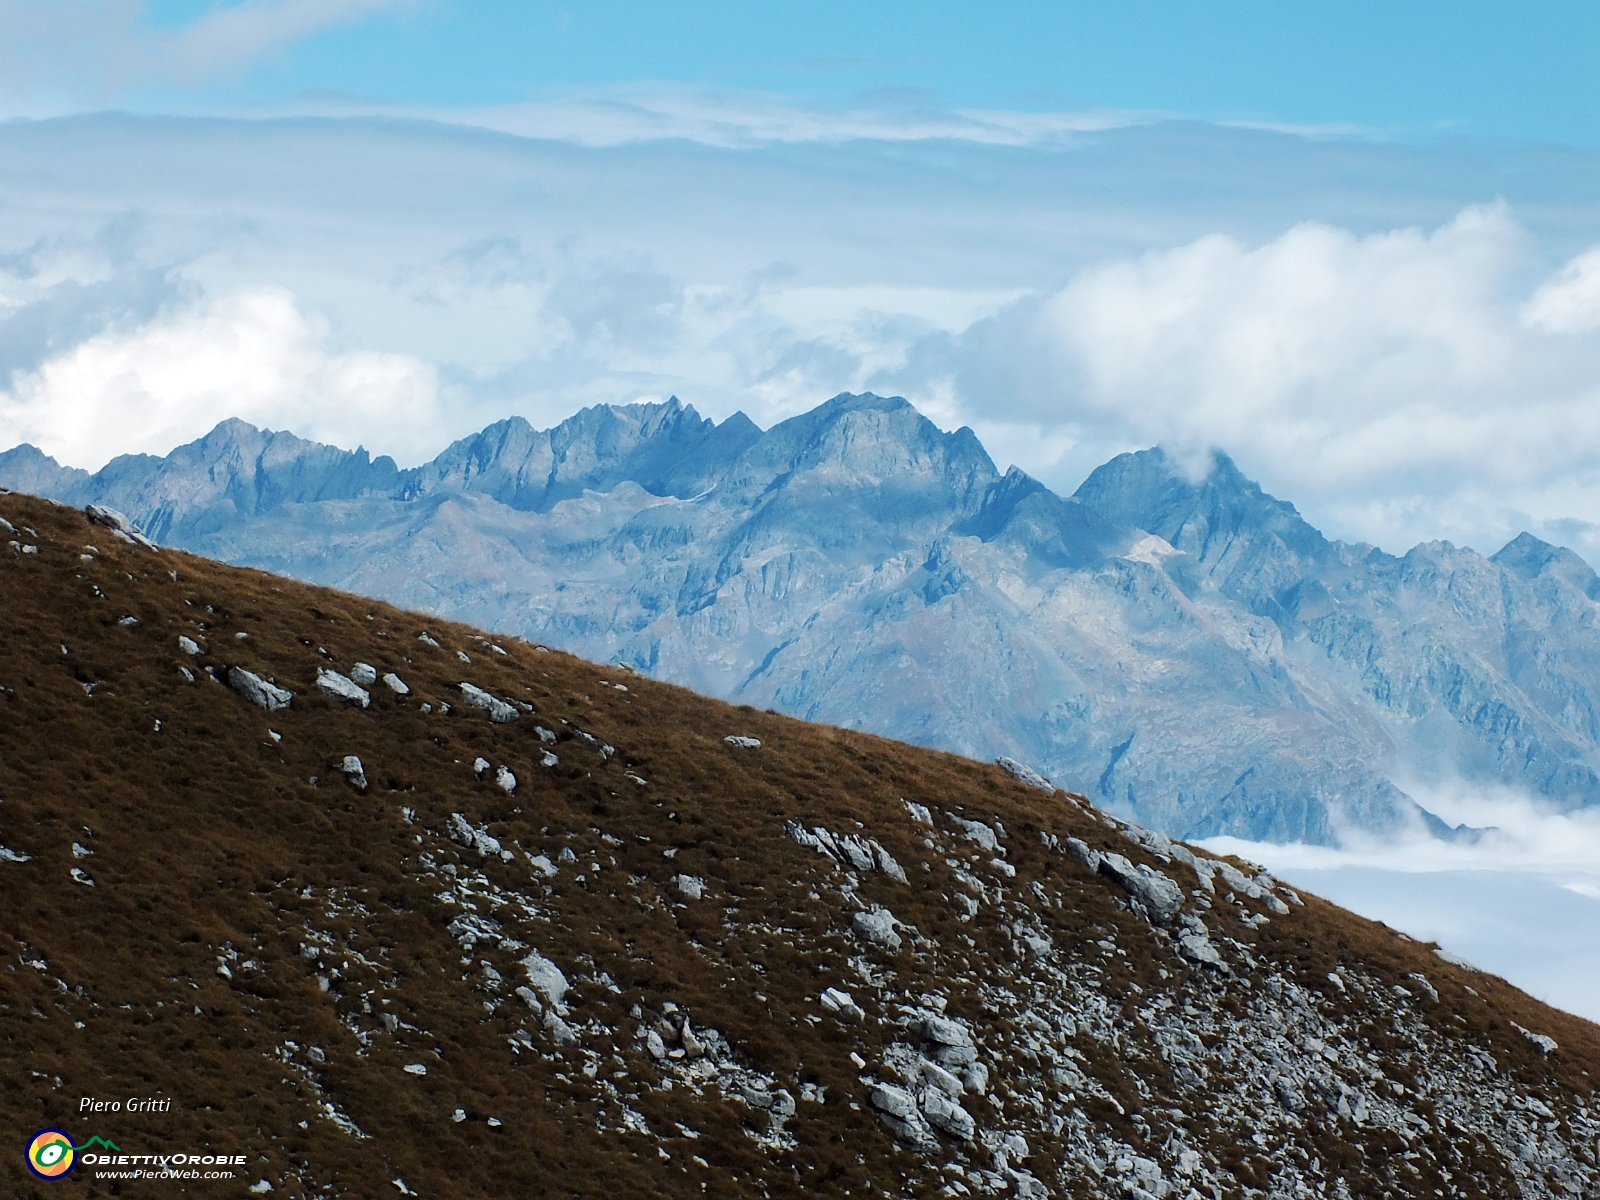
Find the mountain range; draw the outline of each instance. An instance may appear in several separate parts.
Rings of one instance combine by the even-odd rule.
[[[1174,836],[1334,843],[1351,830],[1448,829],[1411,799],[1415,783],[1494,784],[1566,809],[1600,803],[1600,579],[1578,555],[1523,534],[1490,557],[1443,541],[1399,555],[1324,538],[1289,503],[1266,494],[1219,451],[1198,477],[1157,448],[1114,457],[1065,498],[1016,468],[1001,473],[970,429],[943,432],[903,399],[846,394],[763,432],[741,414],[715,424],[679,402],[593,407],[546,431],[513,417],[457,442],[417,469],[230,421],[166,456],[121,456],[93,474],[61,466],[29,445],[0,454],[0,484],[74,504],[99,503],[122,510],[159,542],[541,641],[729,700],[977,757],[1013,756],[1127,818]]]
[[[1160,1200],[1569,1199],[1600,1190],[1600,1030],[1448,954],[1292,888],[1241,859],[1217,856],[1120,820],[1008,763],[993,764],[736,705],[507,636],[141,542],[113,514],[0,496],[0,1056],[0,1195],[17,1200],[162,1194],[275,1200],[581,1198]]]

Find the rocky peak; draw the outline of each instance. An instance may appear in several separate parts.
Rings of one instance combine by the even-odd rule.
[[[1159,448],[1121,455],[1096,470],[1075,493],[1076,498],[1110,522],[1144,529],[1189,555],[1200,579],[1255,611],[1276,617],[1281,605],[1280,596],[1300,582],[1308,572],[1335,559],[1337,549],[1303,519],[1293,505],[1265,493],[1256,482],[1246,477],[1228,455],[1213,450],[1208,472],[1195,480]]]
[[[81,469],[61,466],[53,457],[48,456],[31,444],[24,443],[0,453],[0,483],[7,487],[34,494],[65,500],[72,496],[90,480],[90,473]]]
[[[1524,531],[1488,560],[1528,582],[1544,577],[1564,580],[1593,600],[1600,600],[1600,578],[1584,560],[1567,548],[1554,546]]]
[[[939,515],[968,514],[979,508],[986,490],[1000,475],[970,427],[946,434],[903,398],[845,394],[773,427],[745,452],[726,478],[731,495],[748,502],[781,489],[790,501],[849,508],[893,525],[918,524]]]
[[[741,412],[718,425],[672,397],[666,402],[588,407],[549,430],[536,430],[521,416],[499,422],[453,444],[432,462],[408,474],[403,493],[407,498],[440,491],[467,491],[485,494],[515,509],[541,512],[586,490],[607,491],[628,480],[654,494],[688,498],[715,484],[739,454],[760,437],[760,430]]]

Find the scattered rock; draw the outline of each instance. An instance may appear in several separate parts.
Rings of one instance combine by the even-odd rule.
[[[760,749],[761,743],[758,738],[736,735],[728,735],[723,739],[726,743],[737,748],[750,749]]]
[[[818,1001],[824,1009],[850,1019],[861,1020],[865,1018],[864,1012],[854,1000],[850,993],[830,986],[822,992]]]
[[[1065,843],[1068,853],[1092,872],[1098,872],[1102,853],[1089,847],[1085,842],[1075,837],[1068,837]]]
[[[85,514],[90,522],[108,528],[113,535],[126,542],[143,546],[150,549],[157,549],[156,544],[150,540],[120,511],[102,505],[90,504],[85,509]]]
[[[370,686],[376,683],[378,676],[376,669],[368,663],[358,662],[352,666],[350,677],[355,683],[366,686]]]
[[[1010,757],[1002,756],[995,760],[996,764],[1014,779],[1028,786],[1037,788],[1052,794],[1057,790],[1050,781],[1028,766]]]
[[[256,674],[238,667],[231,667],[228,672],[227,679],[230,686],[256,705],[269,711],[290,707],[292,700],[292,693],[266,681]]]
[[[370,694],[351,679],[338,672],[319,668],[316,683],[318,690],[339,701],[356,705],[364,709],[370,705]]]
[[[459,683],[464,703],[469,707],[482,709],[488,712],[491,721],[495,723],[509,723],[518,719],[519,713],[515,706],[504,701],[468,682]]]
[[[898,1139],[916,1147],[932,1147],[936,1141],[911,1092],[887,1083],[874,1084],[869,1094],[869,1102],[878,1113],[880,1118],[894,1133]]]
[[[12,850],[0,844],[0,862],[25,863],[31,860],[31,856],[17,851]]]
[[[348,782],[359,790],[365,791],[369,785],[361,760],[356,755],[348,755],[343,758],[340,769]]]
[[[869,910],[854,913],[851,923],[852,931],[864,941],[885,946],[892,950],[898,950],[902,943],[897,931],[900,924],[890,911],[875,905]]]
[[[502,852],[501,843],[484,829],[473,827],[460,812],[450,814],[449,833],[454,842],[468,848],[475,849],[483,856],[497,855]]]
[[[399,695],[409,695],[411,690],[405,682],[396,673],[390,672],[383,675],[383,682],[395,693]]]
[[[580,1040],[576,1032],[555,1010],[551,1009],[545,1013],[543,1024],[546,1030],[558,1044],[570,1046],[577,1045]]]
[[[943,1091],[931,1086],[924,1089],[921,1098],[921,1108],[928,1123],[941,1132],[963,1141],[971,1141],[976,1131],[976,1124],[971,1115],[958,1103]]]
[[[1559,1047],[1557,1042],[1547,1035],[1536,1033],[1514,1022],[1509,1022],[1513,1027],[1546,1056],[1556,1051]]]
[[[928,1015],[912,1027],[915,1032],[919,1032],[927,1046],[927,1055],[933,1061],[947,1067],[964,1067],[976,1061],[976,1048],[969,1032],[962,1023],[954,1019],[940,1016]]]
[[[516,776],[506,767],[502,765],[497,769],[496,782],[498,786],[509,794],[514,794],[517,786]]]
[[[1170,921],[1182,907],[1183,893],[1176,883],[1163,873],[1145,864],[1134,865],[1123,855],[1108,853],[1101,856],[1098,867],[1099,873],[1115,880],[1143,907],[1153,923],[1165,925]]]
[[[947,812],[946,817],[963,832],[966,837],[975,842],[984,849],[993,852],[998,850],[999,842],[995,830],[981,822],[963,818]]]
[[[514,995],[523,1000],[528,1007],[537,1013],[542,1012],[543,1007],[536,993],[530,988],[525,985],[520,985],[514,989]]]
[[[185,635],[179,635],[177,640],[180,650],[188,655],[195,656],[201,654],[201,647],[192,639]]]
[[[1185,958],[1198,964],[1226,970],[1226,965],[1220,954],[1210,940],[1208,929],[1200,918],[1184,914],[1179,919],[1180,927],[1177,937],[1179,952]]]
[[[697,877],[685,874],[678,874],[676,878],[676,885],[680,893],[689,899],[698,900],[702,898],[705,892],[705,884],[703,880]]]
[[[1427,994],[1434,1003],[1439,1003],[1439,992],[1423,974],[1413,972],[1406,977],[1412,981]]]
[[[406,1064],[402,1069],[406,1073],[420,1077],[426,1076],[428,1072],[426,1065],[421,1063]]]
[[[528,976],[530,985],[543,996],[549,1005],[561,1010],[564,998],[570,986],[563,972],[552,962],[534,950],[520,962]]]

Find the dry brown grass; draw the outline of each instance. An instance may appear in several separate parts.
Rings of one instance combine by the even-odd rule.
[[[468,628],[171,551],[154,553],[118,543],[76,511],[6,494],[0,516],[37,530],[38,556],[0,548],[0,843],[34,855],[28,864],[0,863],[0,1194],[26,1198],[63,1192],[28,1176],[20,1148],[40,1125],[103,1133],[129,1148],[207,1148],[251,1154],[249,1180],[273,1178],[279,1197],[306,1194],[283,1171],[295,1163],[343,1196],[395,1195],[394,1177],[426,1196],[845,1195],[910,1163],[865,1109],[851,1109],[852,1049],[872,1059],[881,1028],[801,1020],[853,951],[835,903],[809,895],[816,856],[783,836],[785,818],[849,830],[858,822],[908,865],[925,856],[901,798],[1006,823],[1019,884],[1045,877],[1072,902],[1051,917],[1057,945],[1073,953],[1112,927],[1129,960],[1107,972],[1110,994],[1151,986],[1171,954],[1100,885],[1039,845],[1038,829],[1144,857],[1069,801],[1045,799],[986,764],[722,703],[508,639],[496,656]],[[440,831],[455,811],[530,853],[573,847],[588,879],[569,866],[542,904],[552,921],[519,925],[518,936],[569,968],[591,956],[622,991],[580,986],[573,1019],[597,1017],[629,1039],[628,1008],[676,1002],[724,1033],[748,1063],[779,1076],[828,1085],[830,1103],[793,1124],[800,1148],[775,1159],[747,1138],[741,1108],[646,1090],[637,1105],[657,1131],[684,1120],[704,1136],[668,1141],[669,1160],[640,1134],[596,1133],[591,1088],[567,1083],[580,1059],[510,1053],[515,1004],[487,1019],[445,925],[456,913],[418,879],[416,829]],[[1443,1033],[1471,1032],[1532,1092],[1589,1091],[1600,1064],[1600,1031],[1493,978],[1456,969],[1381,927],[1309,896],[1306,908],[1263,929],[1256,952],[1315,988],[1337,964],[1357,964],[1395,981],[1424,970],[1445,999],[1430,1018]],[[366,1056],[340,1020],[378,980],[357,965],[326,995],[301,951],[307,924],[344,936],[401,983],[390,1009],[428,1033],[378,1038]],[[948,946],[972,935],[974,959],[1008,952],[996,931],[959,924],[935,877],[912,872],[910,891],[870,877],[861,892]],[[184,683],[178,634],[202,638],[218,672],[237,663],[295,692],[293,709],[267,714],[206,677]],[[326,1049],[325,1089],[371,1138],[357,1142],[317,1116],[272,1052],[286,1039]],[[415,694],[400,700],[379,683],[367,712],[341,706],[312,688],[319,662],[347,671],[356,660],[401,673]],[[539,715],[501,726],[458,704],[460,679],[533,703]],[[170,1114],[78,1120],[77,1098],[159,1094],[174,1100]],[[894,962],[901,988],[952,990],[952,1011],[979,1018],[976,995],[928,978],[908,948]],[[712,895],[687,907],[656,903],[680,871],[705,877]],[[522,782],[514,798],[472,776],[475,755],[510,765]],[[151,1194],[174,1185],[94,1183],[80,1168],[76,1195]],[[216,953],[228,943],[268,968],[219,978]],[[536,720],[561,732],[560,767],[540,769]],[[522,859],[482,867],[502,887],[531,890]],[[1170,1093],[1160,1062],[1097,1063],[1106,1081],[1135,1068]],[[360,755],[372,786],[357,794],[333,767],[344,754]],[[1510,1026],[1511,1021],[1554,1035],[1562,1051],[1545,1060]],[[364,906],[370,916],[326,919],[329,892]],[[572,737],[576,726],[618,748],[608,763]],[[730,732],[760,737],[759,753],[727,747]],[[197,1185],[189,1195],[242,1195],[242,1188]],[[424,1080],[398,1070],[418,1058],[430,1063]],[[420,713],[419,701],[453,704],[450,715]],[[68,877],[77,865],[96,880],[92,889]],[[70,852],[76,839],[95,851],[80,863]],[[794,933],[760,933],[753,918]]]

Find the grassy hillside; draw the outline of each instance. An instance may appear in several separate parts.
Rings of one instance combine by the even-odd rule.
[[[549,650],[290,581],[123,542],[76,510],[0,494],[0,613],[0,933],[0,1193],[241,1196],[264,1179],[275,1197],[1038,1195],[1244,1195],[1305,1186],[1314,1194],[1500,1196],[1595,1187],[1592,1073],[1600,1073],[1600,1030],[1318,899],[1204,892],[1193,869],[1067,795],[1024,786],[997,767],[718,702]],[[34,1178],[22,1150],[47,1125],[135,1152],[245,1155],[233,1181],[112,1180],[81,1163],[63,1183]],[[913,1075],[941,1050],[931,1019],[961,1023],[988,1080],[942,1085],[974,1122],[969,1135],[883,1114]],[[1068,837],[1164,872],[1221,960],[1205,966],[1180,953],[1179,923],[1146,920],[1130,891],[1066,851]],[[363,709],[318,690],[319,668],[350,676],[359,662],[402,679],[407,695],[377,680]],[[876,842],[865,866],[796,838],[786,822]],[[226,682],[231,667],[247,670],[294,694],[288,708],[264,710]],[[83,1098],[171,1101],[167,1111],[82,1113]],[[464,702],[465,681],[514,706],[506,723]],[[873,941],[856,916],[892,912],[891,940]],[[539,986],[540,958],[571,987]],[[343,766],[359,757],[364,787]]]

